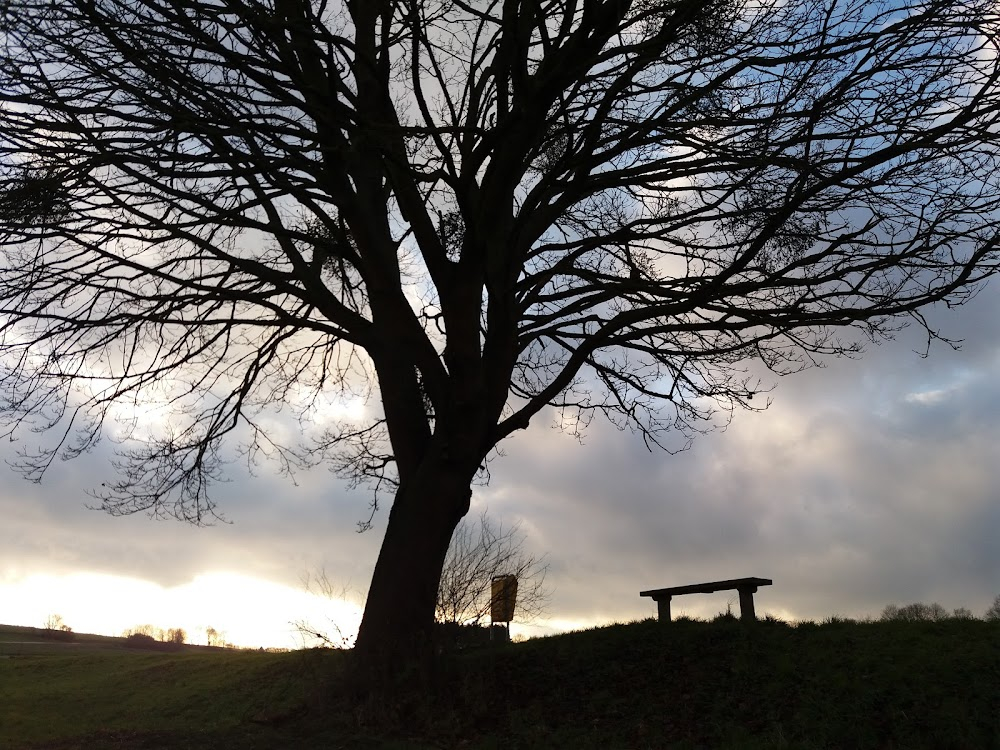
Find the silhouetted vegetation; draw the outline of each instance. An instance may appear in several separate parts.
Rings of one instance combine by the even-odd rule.
[[[171,628],[167,630],[165,640],[170,643],[178,645],[185,643],[186,639],[186,632],[181,628]]]
[[[460,651],[498,647],[506,643],[508,636],[505,625],[499,624],[495,625],[485,624],[449,622],[438,622],[435,626],[435,644],[440,652],[455,651]]]
[[[129,647],[140,648],[145,650],[164,651],[177,651],[182,644],[174,642],[159,640],[150,635],[140,632],[134,632],[125,637],[125,642]]]
[[[153,644],[160,649],[164,645],[179,646],[185,644],[187,637],[186,631],[181,628],[172,628],[164,629],[148,624],[140,624],[132,627],[125,631],[124,638],[132,644]],[[214,634],[214,629],[209,629]]]
[[[506,526],[491,519],[484,510],[476,521],[466,517],[455,529],[441,575],[435,612],[437,621],[441,623],[479,625],[489,620],[491,605],[491,584],[494,577],[504,575],[514,575],[518,582],[515,610],[518,622],[530,621],[544,612],[551,597],[551,591],[545,585],[548,566],[545,560],[530,553],[526,546],[526,536],[517,523]]]
[[[1000,621],[1000,595],[998,595],[992,603],[985,613],[984,618],[988,621]]]
[[[44,629],[39,635],[49,640],[65,641],[70,642],[75,641],[75,636],[72,629],[64,621],[61,615],[57,614],[47,616]]]
[[[329,618],[325,624],[302,620],[298,620],[291,623],[296,629],[301,637],[303,646],[307,648],[311,647],[341,649],[352,648],[355,639],[341,627],[335,619]],[[306,591],[314,595],[323,597],[329,600],[349,600],[353,594],[346,585],[336,585],[325,570],[321,568],[314,573],[305,575],[302,582]]]
[[[223,646],[225,642],[225,634],[210,626],[205,628],[206,645],[211,646]]]
[[[888,605],[883,609],[880,619],[887,621],[939,621],[949,618],[947,611],[938,603],[926,604],[919,602],[902,606]]]
[[[937,603],[927,604],[920,602],[900,606],[892,604],[885,606],[879,618],[884,621],[906,621],[910,622],[927,621],[931,622],[952,619],[963,619],[967,620],[976,619],[972,611],[964,607],[957,608],[950,613],[941,605]],[[984,619],[1000,619],[991,617],[991,610],[987,610]]]
[[[60,614],[52,614],[47,617],[45,625],[45,630],[55,631],[72,632],[72,628],[67,625]]]

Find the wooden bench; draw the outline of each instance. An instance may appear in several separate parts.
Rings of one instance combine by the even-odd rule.
[[[745,621],[751,621],[756,619],[755,615],[753,597],[759,586],[772,585],[772,580],[754,577],[743,578],[651,590],[639,592],[641,597],[652,597],[657,604],[659,621],[669,622],[671,618],[670,603],[673,596],[685,594],[700,593],[711,593],[724,590],[738,590],[741,613],[741,619]]]

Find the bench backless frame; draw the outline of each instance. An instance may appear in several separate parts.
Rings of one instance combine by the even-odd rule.
[[[756,619],[754,607],[753,594],[757,592],[759,586],[772,585],[772,580],[754,577],[742,578],[642,591],[639,595],[644,597],[649,596],[657,603],[659,621],[669,622],[671,618],[670,604],[673,596],[694,593],[712,593],[724,590],[737,590],[739,595],[741,619],[745,621],[751,621]]]

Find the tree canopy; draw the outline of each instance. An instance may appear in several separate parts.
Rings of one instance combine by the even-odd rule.
[[[570,427],[599,413],[667,448],[718,410],[746,406],[761,389],[757,364],[781,374],[859,347],[849,328],[877,341],[908,321],[925,327],[925,305],[962,303],[997,267],[998,15],[992,2],[817,0],[802,3],[726,0],[10,0],[2,9],[0,65],[0,383],[8,429],[53,429],[56,443],[22,457],[21,468],[36,480],[54,458],[89,451],[107,426],[153,403],[169,406],[173,417],[161,432],[139,423],[121,455],[119,480],[97,490],[103,507],[116,514],[145,510],[200,522],[214,512],[209,487],[224,474],[224,440],[234,438],[252,461],[266,455],[287,469],[319,463],[396,494],[369,600],[384,601],[370,621],[391,622],[389,599],[429,625],[448,538],[469,506],[469,483],[498,443],[552,405]],[[280,404],[309,424],[355,397],[368,401],[367,419],[345,419],[296,443],[274,429],[267,415]]]

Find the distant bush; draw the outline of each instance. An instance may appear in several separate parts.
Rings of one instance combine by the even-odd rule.
[[[75,640],[76,636],[72,629],[65,627],[60,629],[45,629],[40,632],[41,637],[52,640],[71,642]]]
[[[831,615],[823,620],[821,624],[828,625],[844,625],[848,624],[850,625],[857,624],[855,620],[851,618],[837,615]]]
[[[186,632],[181,628],[172,628],[167,631],[164,641],[179,645],[185,644],[186,638]]]
[[[488,625],[467,624],[452,622],[437,622],[434,631],[438,649],[447,652],[488,647],[503,644],[506,640],[506,629],[501,625],[492,626]]]
[[[732,612],[731,607],[727,607],[727,611],[721,612],[713,618],[712,618],[711,622],[715,623],[724,622],[730,622],[735,621],[738,619]]]
[[[994,600],[991,606],[985,611],[984,619],[988,621],[1000,622],[1000,594]]]
[[[64,621],[61,615],[57,614],[52,614],[47,617],[44,629],[39,633],[40,637],[52,640],[71,641],[75,641],[75,636],[72,630]]]
[[[181,647],[181,643],[159,641],[152,636],[142,632],[132,632],[125,636],[125,645],[132,648],[138,648],[161,651],[173,651],[177,650]]]
[[[963,607],[954,609],[951,615],[951,619],[966,620],[972,620],[977,619],[970,609]]]
[[[938,621],[949,619],[948,613],[939,603],[926,604],[921,602],[917,602],[900,607],[896,605],[887,605],[883,610],[880,617],[880,621],[901,621],[905,622]]]
[[[163,630],[152,625],[148,624],[139,624],[125,631],[124,636],[127,638],[133,635],[141,635],[146,636],[153,640],[165,640]]]
[[[221,647],[225,641],[224,634],[213,627],[210,626],[205,628],[205,632],[207,644],[209,646]]]

